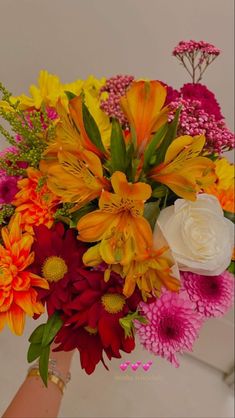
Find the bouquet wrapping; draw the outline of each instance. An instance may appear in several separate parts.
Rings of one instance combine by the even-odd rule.
[[[172,52],[193,79],[178,91],[159,80],[138,80],[131,76],[120,75],[110,78],[78,80],[69,84],[62,84],[58,77],[45,71],[40,72],[38,86],[30,86],[30,96],[13,97],[1,84],[0,116],[9,123],[9,129],[1,125],[0,132],[10,144],[0,155],[0,331],[6,324],[16,336],[23,333],[26,315],[36,319],[46,310],[47,321],[37,327],[29,339],[28,362],[38,359],[41,378],[47,384],[50,347],[54,340],[57,350],[79,350],[81,366],[90,375],[100,360],[108,370],[107,361],[134,350],[136,338],[151,353],[165,358],[175,365],[179,365],[177,354],[192,350],[204,321],[210,318],[224,315],[232,305],[234,284],[233,271],[234,168],[222,154],[234,148],[234,136],[227,127],[219,105],[213,93],[200,83],[204,71],[221,52],[215,47],[203,41],[181,41]]]

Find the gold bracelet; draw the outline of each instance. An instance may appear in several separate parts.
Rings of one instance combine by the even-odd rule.
[[[63,380],[59,377],[55,375],[52,373],[48,372],[48,380],[57,385],[60,390],[63,396],[64,393],[65,385],[65,384]],[[31,369],[30,369],[27,375],[27,377],[40,377],[40,373],[38,368],[33,368]]]

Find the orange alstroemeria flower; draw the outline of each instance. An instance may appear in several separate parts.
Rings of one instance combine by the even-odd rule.
[[[46,149],[43,154],[43,157],[47,163],[53,162],[56,158],[59,151],[66,151],[74,153],[82,149],[81,136],[75,126],[72,118],[66,107],[59,101],[56,107],[56,111],[58,115],[58,120],[56,124],[55,137],[49,141]]]
[[[124,173],[117,171],[111,176],[111,181],[114,192],[114,194],[103,190],[99,202],[99,209],[86,215],[80,219],[77,226],[79,233],[78,239],[87,242],[95,242],[100,241],[99,245],[89,249],[89,257],[92,261],[94,255],[97,259],[97,250],[102,260],[109,264],[119,263],[123,265],[128,264],[136,255],[141,253],[152,246],[153,237],[151,228],[147,220],[143,217],[144,203],[151,195],[151,186],[141,182],[133,184],[129,184]]]
[[[82,99],[79,95],[69,101],[69,108],[70,114],[75,125],[80,135],[80,137],[81,143],[85,150],[91,151],[100,157],[102,157],[104,153],[91,141],[85,129],[84,123],[83,120],[82,103]]]
[[[55,195],[59,196],[61,202],[69,202],[77,204],[74,208],[77,209],[96,198],[100,197],[102,190],[110,188],[110,182],[103,177],[103,168],[99,157],[92,152],[83,150],[75,155],[65,151],[59,152],[57,156],[58,161],[47,165],[45,170],[45,163],[42,168],[47,177],[47,183],[48,187]]]
[[[41,314],[44,310],[42,303],[37,301],[37,293],[33,286],[48,289],[48,282],[44,279],[34,274],[27,270],[34,260],[34,255],[31,251],[31,247],[33,242],[33,236],[27,233],[22,233],[20,226],[21,222],[21,215],[17,214],[12,217],[8,227],[3,227],[1,233],[4,246],[0,244],[0,330],[7,324],[13,333],[19,335],[23,332],[26,314],[32,317],[35,314]]]
[[[19,191],[16,195],[13,203],[16,207],[16,212],[21,214],[21,225],[22,229],[27,231],[33,235],[33,227],[43,224],[49,228],[53,225],[54,221],[53,217],[56,210],[56,207],[59,203],[59,199],[48,188],[46,184],[39,186],[39,182],[43,176],[41,172],[35,168],[29,167],[27,170],[28,177],[18,181],[18,185]]]
[[[138,81],[132,83],[130,89],[127,91],[126,95],[121,98],[120,103],[130,125],[135,129],[138,154],[142,155],[153,133],[163,124],[167,121],[167,116],[168,108],[164,106],[167,93],[166,88],[159,81]]]
[[[213,162],[208,158],[200,156],[202,150],[205,142],[205,137],[202,135],[193,137],[185,135],[175,139],[168,148],[165,157],[164,162],[153,168],[149,174],[150,178],[169,187],[176,195],[185,199],[194,201],[196,198],[196,193],[200,191],[201,189],[214,183],[216,179],[215,166]]]
[[[153,295],[158,296],[160,295],[162,286],[172,291],[178,291],[180,287],[180,281],[174,277],[171,268],[173,264],[172,260],[164,254],[168,251],[168,247],[163,247],[159,250],[151,249],[144,252],[131,262],[130,265],[123,268],[123,275],[125,278],[125,282],[123,292],[126,297],[130,297],[134,291],[136,286],[137,285],[141,291],[144,300]]]

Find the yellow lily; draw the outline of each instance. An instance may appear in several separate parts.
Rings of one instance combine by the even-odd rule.
[[[177,138],[172,142],[167,151],[165,157],[164,162],[152,169],[150,173],[150,178],[169,187],[174,193],[181,197],[192,201],[196,200],[196,193],[204,187],[208,186],[214,183],[216,179],[215,166],[213,162],[208,158],[200,156],[205,142],[205,137],[202,135],[193,137],[186,135]]]
[[[124,265],[129,263],[134,257],[152,246],[152,240],[153,240],[151,228],[147,220],[143,217],[144,203],[151,195],[151,187],[144,183],[138,183],[132,184],[128,183],[125,174],[117,171],[111,176],[111,182],[114,193],[103,191],[99,200],[99,209],[82,217],[79,221],[77,226],[79,233],[78,239],[87,242],[94,242],[101,241],[98,245],[90,249],[88,257],[91,260],[97,257],[97,251],[102,260],[109,264],[119,263]]]
[[[134,129],[136,133],[136,137],[137,147],[139,155],[142,155],[153,133],[163,124],[167,121],[167,116],[168,108],[164,106],[167,93],[166,88],[159,81],[136,81],[138,82],[133,82],[130,88],[127,92],[126,95],[122,97],[120,102],[123,110],[130,124]]]

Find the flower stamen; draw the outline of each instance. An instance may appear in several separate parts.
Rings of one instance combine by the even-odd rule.
[[[62,279],[68,271],[68,269],[67,265],[64,260],[60,257],[56,256],[52,256],[47,258],[42,267],[42,269],[43,277],[47,279],[48,281],[52,282],[56,282]]]
[[[110,313],[113,314],[120,312],[121,312],[126,302],[125,301],[125,297],[119,294],[113,293],[107,293],[102,296],[101,300],[105,310]]]

